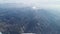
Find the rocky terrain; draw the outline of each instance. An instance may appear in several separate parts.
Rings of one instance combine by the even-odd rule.
[[[29,7],[15,8],[6,8],[2,7],[4,8],[0,8],[0,31],[4,34],[17,34],[26,33],[30,33],[43,34],[60,34],[60,26],[55,23],[59,23],[60,21],[59,22],[56,18],[60,17],[50,12],[48,11],[50,10],[41,9],[33,10],[33,9]],[[60,19],[59,18],[59,20],[60,20]]]

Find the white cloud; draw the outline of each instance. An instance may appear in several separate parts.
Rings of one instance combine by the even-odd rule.
[[[60,6],[60,0],[0,0],[0,3],[22,3],[28,5],[32,5],[44,7],[44,6],[47,7],[51,7],[58,5]],[[58,7],[59,6],[57,6],[57,7]]]

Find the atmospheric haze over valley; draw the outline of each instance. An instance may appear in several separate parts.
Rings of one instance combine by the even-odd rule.
[[[0,0],[0,33],[5,34],[16,34],[29,33],[43,34],[60,34],[60,0]],[[58,3],[58,1],[59,1],[59,2]]]

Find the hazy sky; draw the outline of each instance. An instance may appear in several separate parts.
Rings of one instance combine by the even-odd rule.
[[[41,6],[44,7],[44,6],[53,7],[60,7],[60,0],[0,0],[0,3],[20,3],[24,4],[29,5]]]

